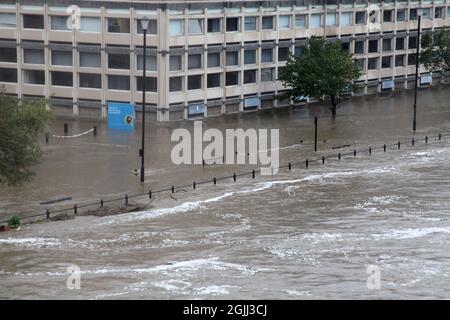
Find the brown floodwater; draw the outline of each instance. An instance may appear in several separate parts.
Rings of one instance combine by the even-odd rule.
[[[214,298],[225,299],[404,298],[449,298],[450,246],[450,137],[444,137],[441,141],[419,142],[387,150],[374,150],[372,155],[364,154],[313,164],[307,169],[296,165],[291,172],[282,168],[276,176],[239,177],[235,183],[231,179],[181,190],[175,194],[164,192],[154,196],[152,201],[142,198],[140,202],[149,202],[147,209],[139,212],[103,217],[82,216],[71,220],[25,225],[19,232],[0,233],[0,298],[120,299],[143,298],[153,299]],[[35,168],[36,177],[22,188],[0,188],[0,220],[7,220],[14,213],[24,216],[92,201],[179,185],[251,170],[252,165],[174,165],[171,161],[171,132],[176,128],[193,129],[193,121],[148,125],[146,140],[146,182],[142,185],[132,169],[139,169],[140,126],[131,134],[108,130],[106,124],[83,120],[71,121],[58,119],[52,125],[52,134],[62,134],[64,121],[69,123],[69,134],[77,134],[98,125],[98,135],[89,134],[75,139],[51,139],[49,144],[43,144],[43,162]],[[344,102],[333,121],[325,106],[311,105],[292,110],[234,115],[204,119],[204,128],[280,129],[280,162],[284,164],[369,146],[376,147],[412,138],[412,93],[390,97],[363,97]],[[446,86],[419,91],[417,138],[450,131],[450,92]],[[81,271],[81,290],[69,290],[66,285],[69,265],[77,265]],[[369,264],[380,269],[381,288],[374,290],[367,288]],[[316,155],[313,150],[313,116],[319,117],[319,149]],[[73,199],[49,206],[39,203],[66,197]],[[336,151],[332,147],[351,145]]]

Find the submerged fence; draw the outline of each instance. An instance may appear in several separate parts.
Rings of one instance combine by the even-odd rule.
[[[147,197],[152,200],[155,195],[160,193],[169,192],[173,193],[190,188],[194,190],[199,186],[211,183],[215,185],[220,181],[232,179],[235,183],[238,177],[246,176],[250,176],[255,180],[256,174],[260,172],[260,169],[252,169],[251,171],[243,172],[221,177],[213,177],[205,180],[197,181],[184,185],[175,186],[173,185],[169,187],[157,190],[149,190],[148,192],[123,196],[106,200],[102,199],[93,202],[82,204],[75,204],[72,206],[55,210],[48,210],[42,213],[21,217],[22,220],[32,219],[40,217],[44,217],[49,220],[57,214],[66,213],[77,215],[81,209],[92,207],[103,208],[106,204],[119,201],[123,201],[125,205],[129,205],[129,200],[142,197]],[[296,162],[289,162],[279,167],[281,169],[287,169],[290,171],[294,168],[302,168],[306,169],[310,166],[316,164],[325,164],[328,159],[342,160],[345,156],[357,157],[357,155],[362,153],[370,155],[375,151],[383,149],[383,153],[393,149],[398,151],[404,146],[409,146],[413,147],[420,143],[428,144],[428,143],[440,141],[445,137],[450,136],[450,132],[445,134],[440,133],[434,136],[425,136],[421,138],[412,138],[408,140],[399,141],[391,144],[386,144],[368,147],[360,149],[354,149],[350,152],[329,154],[313,159],[306,159]],[[0,224],[8,223],[8,221],[0,221]]]

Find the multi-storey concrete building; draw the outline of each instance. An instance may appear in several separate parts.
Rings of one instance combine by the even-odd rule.
[[[150,18],[147,42],[147,82],[148,120],[165,121],[286,106],[293,101],[275,99],[285,89],[277,79],[290,53],[301,55],[302,48],[311,36],[323,37],[328,41],[340,40],[344,49],[354,52],[357,62],[365,72],[359,82],[363,84],[361,94],[411,88],[414,84],[418,8],[422,13],[422,32],[450,25],[450,0],[399,0],[339,0],[227,1],[207,0],[201,1],[163,0],[0,0],[0,83],[8,93],[17,95],[22,99],[41,97],[48,98],[55,113],[64,115],[105,117],[108,101],[135,102],[137,111],[141,110],[143,79],[143,36],[139,21],[144,15]],[[434,79],[421,67],[421,84],[428,84]]]

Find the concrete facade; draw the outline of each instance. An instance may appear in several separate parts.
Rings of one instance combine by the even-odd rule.
[[[364,73],[360,80],[361,90],[351,94],[370,94],[412,88],[414,83],[417,31],[416,9],[423,8],[422,33],[450,25],[450,0],[418,1],[330,1],[287,0],[283,1],[163,1],[107,1],[5,0],[0,3],[0,83],[6,92],[24,99],[44,97],[50,100],[55,113],[62,115],[99,118],[106,117],[107,101],[134,102],[139,113],[142,99],[142,51],[143,39],[138,20],[146,15],[151,21],[147,42],[147,109],[149,121],[170,121],[288,106],[294,102],[275,98],[285,90],[276,77],[285,64],[288,53],[301,54],[301,48],[311,36],[325,37],[327,41],[340,40],[345,48],[353,52]],[[421,85],[441,82],[421,67]],[[74,17],[72,31],[66,22],[69,17]]]

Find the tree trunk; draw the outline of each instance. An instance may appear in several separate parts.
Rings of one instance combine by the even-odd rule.
[[[336,117],[336,111],[338,103],[336,97],[336,95],[332,95],[330,96],[331,100],[332,107],[331,108],[332,114],[332,118],[335,119]]]

